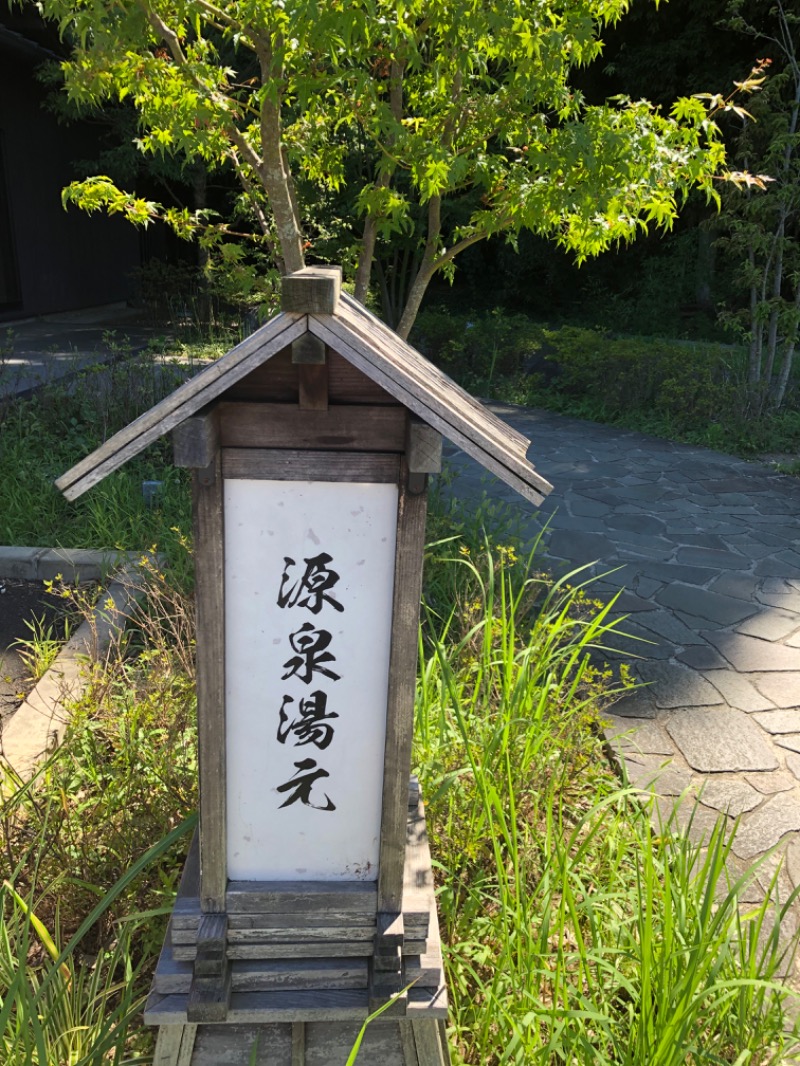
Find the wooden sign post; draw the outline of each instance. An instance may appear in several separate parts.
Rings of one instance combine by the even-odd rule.
[[[284,279],[282,313],[58,479],[58,487],[73,499],[165,432],[173,431],[175,464],[193,469],[196,585],[200,820],[145,1011],[145,1022],[159,1026],[156,1066],[343,1064],[367,1014],[391,1004],[368,1028],[358,1061],[386,1066],[440,1066],[449,1060],[444,1030],[447,1004],[424,812],[410,766],[428,474],[440,470],[442,432],[537,504],[550,487],[524,458],[529,442],[490,414],[348,296],[341,295],[338,268],[308,268]]]

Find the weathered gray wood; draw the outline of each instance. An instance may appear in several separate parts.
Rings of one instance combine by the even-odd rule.
[[[212,463],[219,447],[219,427],[218,410],[212,405],[209,409],[188,418],[173,429],[172,433],[174,466],[184,468],[206,468]]]
[[[433,1020],[412,1020],[412,1028],[416,1045],[419,1066],[445,1066],[449,1061],[449,1054],[445,1058],[446,1045],[442,1048],[442,1041],[438,1024]]]
[[[294,1022],[292,1025],[292,1049],[291,1066],[305,1066],[306,1059],[305,1052],[305,1022]]]
[[[446,1019],[449,1006],[446,988],[443,983],[439,988],[435,990],[414,986],[409,990],[408,1001],[408,1012],[418,1019],[429,1018],[439,1018]]]
[[[203,1025],[198,1034],[192,1066],[248,1066],[252,1063],[256,1066],[291,1066],[291,1023],[275,1023],[257,1026],[235,1025]]]
[[[326,361],[326,345],[311,334],[307,333],[293,342],[291,348],[291,359],[294,366],[309,365],[323,365]]]
[[[373,941],[375,937],[375,925],[351,926],[344,924],[336,926],[308,926],[296,924],[296,926],[277,929],[258,926],[248,928],[229,928],[227,938],[229,944],[255,942],[260,942],[267,939],[276,944],[305,942],[323,944],[329,941],[361,940]],[[196,929],[176,929],[173,925],[172,940],[175,945],[195,944],[199,936]],[[299,921],[300,916],[294,915],[295,924]]]
[[[392,621],[392,643],[389,672],[378,889],[378,911],[386,914],[402,912],[403,907],[403,887],[408,809],[408,785],[410,770],[418,642],[417,638],[421,592],[427,494],[412,495],[401,485],[398,514]]]
[[[159,1027],[153,1059],[153,1066],[190,1066],[195,1041],[197,1026],[193,1024],[181,1024]]]
[[[237,960],[231,963],[231,991],[261,991],[292,988],[311,990],[317,988],[343,989],[366,988],[368,980],[367,956],[359,958],[345,957],[340,959],[322,958],[265,960]],[[154,978],[153,989],[160,994],[189,994],[193,973],[192,962],[175,960],[168,941],[162,950]],[[428,988],[434,977],[426,968],[425,972]],[[421,968],[414,962],[415,972]]]
[[[296,930],[301,924],[304,932],[317,928],[325,929],[335,926],[345,927],[352,932],[362,928],[374,935],[376,924],[374,916],[355,916],[351,913],[334,911],[303,915],[296,913],[234,913],[229,915],[229,936],[233,931],[252,930],[260,930],[266,933],[274,932],[278,935],[284,935],[284,930]],[[193,910],[178,910],[178,903],[182,906],[186,901],[178,900],[171,920],[173,930],[190,933],[196,933],[199,920],[199,902],[195,899]],[[412,928],[423,929],[423,922],[412,923]]]
[[[338,481],[380,483],[397,482],[399,475],[399,457],[389,453],[342,453],[315,451],[227,448],[222,450],[223,462],[223,477],[230,478],[312,481]]]
[[[179,1024],[159,1027],[153,1059],[153,1066],[177,1066],[183,1035],[184,1026]]]
[[[309,912],[323,914],[330,910],[355,915],[375,916],[377,912],[377,888],[375,882],[364,881],[330,882],[300,881],[231,881],[228,886],[226,911],[230,914],[280,913],[292,914]]]
[[[228,960],[239,960],[297,958],[331,958],[372,957],[374,950],[372,938],[368,940],[357,940],[314,942],[305,941],[276,943],[272,938],[254,942],[229,943],[227,951]],[[194,961],[197,951],[195,944],[173,944],[173,957],[179,961]],[[407,939],[404,943],[403,952],[408,954],[419,955],[427,950],[427,940],[412,941]]]
[[[256,1066],[291,1066],[292,1042],[292,1023],[278,1023],[269,1025],[247,1025],[203,1026],[198,1035],[193,1066],[248,1066],[251,1062]],[[354,1022],[310,1022],[305,1026],[305,1066],[344,1066],[359,1031],[359,1025]],[[417,1060],[404,1057],[402,1039],[397,1022],[387,1022],[382,1018],[367,1026],[357,1064],[377,1063],[381,1066],[418,1066]]]
[[[206,486],[196,472],[193,478],[193,495],[197,629],[197,695],[200,831],[200,898],[203,912],[224,913],[227,881],[226,822],[225,695],[224,657],[224,581],[223,480],[221,474],[221,462],[219,453],[214,463],[214,479]]]
[[[344,1066],[357,1036],[358,1027],[352,1024],[315,1022],[307,1026],[306,1039],[306,1052],[307,1066]],[[404,1062],[398,1023],[383,1016],[367,1026],[357,1060],[357,1066],[376,1064],[380,1066],[407,1066]]]
[[[442,441],[441,434],[432,427],[412,417],[408,423],[408,435],[406,449],[406,459],[408,467],[410,473],[421,474],[441,473],[442,463]]]
[[[301,410],[310,411],[327,411],[329,402],[328,389],[328,368],[326,364],[319,365],[299,365],[298,370],[298,402]]]
[[[231,992],[231,968],[226,965],[222,973],[211,976],[201,976],[196,973],[193,978],[186,1004],[186,1017],[188,1021],[198,1023],[219,1022],[226,1021]]]
[[[307,320],[305,315],[287,314],[278,316],[233,349],[222,359],[212,364],[178,388],[166,398],[123,429],[57,479],[56,486],[69,500],[73,500],[139,453],[151,443],[200,410],[228,388],[307,330]]]
[[[412,1023],[406,1019],[401,1019],[398,1023],[402,1045],[404,1062],[405,1066],[419,1066],[419,1062],[416,1049],[416,1042],[414,1038]]]
[[[217,914],[202,914],[198,929],[192,979],[187,1007],[187,1018],[193,1022],[225,1021],[231,989],[231,971],[226,957],[227,939],[227,915]]]
[[[231,998],[228,1016],[231,1023],[259,1023],[271,1021],[289,1022],[322,1019],[333,1021],[363,1021],[368,1014],[368,992],[363,990],[312,991],[281,991],[234,993]],[[145,1024],[170,1024],[186,1017],[187,996],[171,996],[154,999],[151,993],[145,1008]]]
[[[425,361],[406,344],[399,353],[383,351],[384,333],[376,329],[369,338],[360,335],[356,327],[361,323],[337,316],[309,316],[309,329],[338,351],[412,411],[534,504],[539,505],[552,487],[525,458],[528,441],[479,405],[448,378]]]
[[[341,287],[342,268],[334,266],[311,266],[284,276],[281,283],[281,307],[284,312],[317,312],[333,314],[337,311]]]
[[[321,990],[301,991],[240,992],[232,994],[228,1014],[230,1024],[327,1020],[363,1022],[368,1014],[368,989],[330,991]],[[145,1007],[144,1020],[146,1025],[169,1025],[186,1021],[187,996],[183,995],[162,996],[151,992]],[[416,1018],[447,1018],[447,997],[444,988],[434,991],[412,988],[408,994],[408,1011]]]
[[[287,402],[297,404],[299,397],[299,382],[298,367],[291,362],[291,350],[285,350],[278,353],[268,361],[252,370],[247,376],[226,390],[225,399],[233,400]],[[333,350],[327,348],[328,384],[329,404],[346,404],[397,405],[397,401],[374,381]]]
[[[183,1028],[183,1032],[177,1066],[190,1066],[193,1056],[193,1052],[198,1028],[196,1024],[187,1023]]]
[[[406,411],[400,406],[337,405],[322,411],[302,411],[297,405],[272,403],[223,402],[219,403],[220,445],[226,448],[280,448],[401,453],[404,449],[406,429]]]
[[[377,927],[375,933],[376,954],[388,948],[397,948],[401,947],[405,938],[405,931],[402,913],[383,913],[379,912],[377,916]]]

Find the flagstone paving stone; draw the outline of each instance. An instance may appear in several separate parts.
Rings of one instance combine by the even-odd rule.
[[[742,675],[734,673],[728,669],[705,670],[704,675],[720,693],[730,706],[748,712],[768,711],[775,709],[775,704],[758,690],[753,683]]]
[[[695,770],[706,773],[778,769],[779,762],[764,733],[752,719],[741,711],[726,707],[694,707],[689,711],[677,712],[667,723],[667,730],[688,762]]]
[[[700,801],[706,805],[731,816],[736,817],[753,809],[764,801],[764,796],[744,780],[737,777],[711,777],[705,782],[699,795]]]
[[[550,413],[507,405],[493,405],[493,409],[532,440],[530,455],[538,471],[555,486],[540,512],[533,513],[504,487],[488,481],[470,460],[449,450],[457,477],[450,491],[469,499],[486,492],[510,504],[532,537],[548,519],[547,547],[560,572],[589,562],[598,579],[597,596],[609,599],[623,589],[615,611],[629,614],[620,627],[640,641],[615,634],[603,659],[627,661],[645,688],[623,696],[611,710],[606,736],[632,783],[655,792],[658,813],[666,822],[683,792],[675,821],[697,839],[709,836],[720,811],[740,819],[735,870],[777,844],[774,858],[769,858],[747,898],[751,901],[768,890],[770,875],[785,853],[790,873],[779,874],[781,886],[800,883],[800,482],[768,466]],[[697,809],[691,795],[703,790]]]
[[[788,796],[779,794],[771,797],[746,820],[742,822],[733,845],[734,852],[742,859],[752,859],[771,848],[787,833],[800,831],[800,797],[793,795]]]

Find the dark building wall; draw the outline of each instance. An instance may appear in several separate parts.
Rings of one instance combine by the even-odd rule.
[[[71,160],[92,157],[96,151],[96,132],[88,122],[62,126],[42,108],[43,90],[34,77],[37,59],[6,46],[0,38],[0,163],[5,181],[0,180],[0,319],[88,307],[129,299],[133,290],[132,272],[139,264],[139,234],[127,222],[98,215],[89,216],[75,208],[62,209],[61,189],[76,177]],[[4,221],[3,198],[7,209]]]

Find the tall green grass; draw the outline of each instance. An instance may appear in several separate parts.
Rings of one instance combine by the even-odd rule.
[[[428,551],[416,715],[416,762],[428,808],[451,1003],[451,1045],[459,1063],[528,1066],[683,1066],[694,1064],[776,1065],[793,1040],[786,1019],[791,994],[782,979],[795,945],[782,932],[792,900],[776,901],[777,879],[763,905],[744,907],[746,876],[728,874],[732,837],[722,822],[701,847],[669,824],[655,826],[645,798],[621,784],[609,766],[600,727],[603,712],[629,681],[624,667],[615,675],[604,663],[604,646],[618,625],[578,572],[555,582],[514,544],[484,541],[478,531],[482,518],[507,526],[503,513],[484,510],[474,519],[458,519],[461,537],[442,536],[454,517],[433,513],[434,542]],[[0,848],[8,872],[0,896],[0,1062],[15,1066],[146,1062],[153,1040],[135,1022],[180,874],[184,848],[174,847],[196,802],[192,606],[154,566],[130,639],[93,679],[66,742],[32,784],[0,782]]]
[[[428,803],[451,1000],[452,1036],[460,1061],[478,1064],[585,1064],[591,1066],[683,1066],[687,1063],[777,1063],[787,1042],[784,1004],[791,994],[780,978],[794,949],[780,929],[792,900],[742,909],[743,888],[754,872],[736,881],[727,873],[732,839],[721,822],[701,848],[671,824],[655,829],[648,802],[618,781],[608,766],[599,727],[602,711],[620,685],[602,665],[602,647],[612,629],[608,604],[597,605],[579,574],[553,584],[521,563],[514,548],[466,547],[450,543],[435,547],[430,562],[429,604],[423,627],[417,713],[416,762]]]
[[[169,439],[158,442],[73,503],[66,500],[53,485],[55,479],[172,390],[185,377],[185,371],[147,352],[133,356],[121,350],[122,360],[110,366],[94,366],[81,371],[68,380],[47,384],[31,397],[16,399],[0,396],[0,543],[7,544],[139,551],[156,545],[174,561],[180,560],[180,533],[191,528],[189,481],[185,471],[173,468]],[[154,505],[149,507],[143,496],[142,481],[163,482]]]

